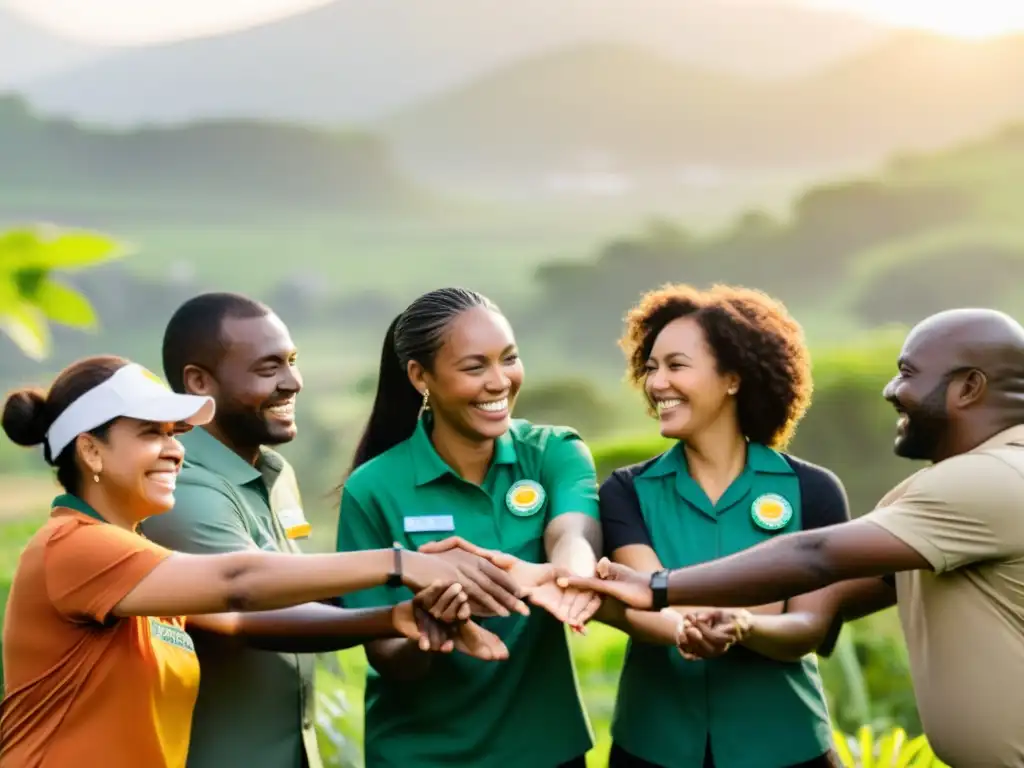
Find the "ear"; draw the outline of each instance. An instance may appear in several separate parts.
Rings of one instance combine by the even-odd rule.
[[[736,373],[728,373],[723,377],[726,384],[726,390],[730,395],[734,395],[738,393],[741,385],[741,379]]]
[[[85,470],[90,475],[101,474],[103,470],[103,462],[98,439],[89,434],[81,434],[76,439],[75,444],[75,448],[78,458]]]
[[[426,379],[427,374],[423,366],[416,361],[412,360],[407,363],[407,374],[410,382],[415,389],[422,395],[429,388]]]
[[[185,392],[189,394],[212,396],[215,394],[216,386],[213,377],[205,369],[193,364],[189,364],[184,367],[182,380]]]
[[[966,375],[960,384],[955,390],[955,397],[958,407],[967,407],[976,403],[982,399],[987,389],[987,377],[982,371],[975,369],[971,369]]]

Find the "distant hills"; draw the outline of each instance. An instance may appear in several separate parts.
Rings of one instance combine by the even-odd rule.
[[[1009,37],[985,43],[960,41],[922,33],[900,33],[855,56],[803,77],[767,83],[687,66],[636,47],[603,44],[583,45],[515,64],[381,121],[382,129],[406,165],[424,174],[523,175],[590,168],[624,175],[652,173],[672,177],[703,168],[732,175],[776,170],[868,167],[894,152],[935,148],[984,133],[1024,115],[1024,36]]]
[[[420,198],[409,182],[392,166],[385,146],[372,136],[292,125],[239,120],[197,123],[182,127],[158,127],[120,131],[98,130],[34,115],[20,99],[0,97],[0,169],[0,208],[28,211],[36,206],[50,215],[68,208],[124,215],[131,210],[148,211],[164,218],[183,213],[201,221],[208,212],[237,211],[250,216],[261,211],[334,211],[402,208]]]
[[[122,124],[236,117],[312,122],[368,122],[532,56],[592,42],[633,45],[699,68],[765,79],[803,74],[862,50],[886,36],[886,29],[849,15],[807,9],[782,0],[503,0],[340,0],[333,4],[253,29],[172,44],[117,52],[100,61],[22,85],[23,92],[43,110],[95,122]]]

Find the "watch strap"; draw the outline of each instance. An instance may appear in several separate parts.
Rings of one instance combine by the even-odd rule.
[[[668,591],[669,569],[662,569],[652,573],[650,581],[650,587],[652,594],[652,606],[653,610],[660,610],[668,606]]]
[[[396,542],[392,545],[393,557],[393,567],[387,578],[386,585],[393,588],[404,586],[402,567],[402,547],[400,543]]]

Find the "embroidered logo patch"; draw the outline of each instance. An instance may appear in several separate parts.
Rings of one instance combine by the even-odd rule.
[[[754,501],[751,508],[751,516],[755,523],[764,530],[774,531],[785,527],[793,517],[793,511],[791,505],[785,498],[776,494],[763,494]]]
[[[193,642],[188,633],[178,627],[164,623],[155,618],[150,617],[149,622],[151,638],[177,647],[193,653],[195,652]]]
[[[526,517],[536,513],[544,503],[546,496],[543,486],[531,480],[520,480],[513,484],[506,495],[506,503],[510,511],[517,516]]]

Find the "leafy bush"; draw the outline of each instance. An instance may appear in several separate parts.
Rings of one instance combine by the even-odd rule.
[[[924,735],[911,739],[902,728],[896,728],[876,738],[872,729],[868,726],[862,726],[857,732],[856,736],[849,736],[837,730],[833,735],[838,754],[843,768],[949,768],[936,757]]]

